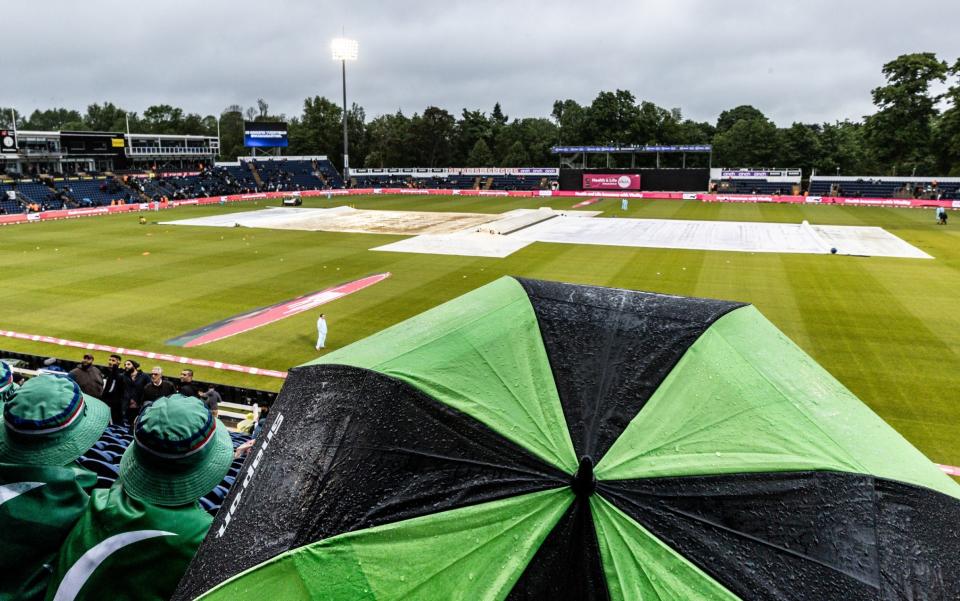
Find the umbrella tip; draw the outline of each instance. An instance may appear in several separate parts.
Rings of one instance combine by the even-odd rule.
[[[588,497],[596,490],[596,482],[593,470],[594,465],[591,457],[587,456],[581,457],[577,471],[573,476],[571,482],[571,488],[578,497]]]

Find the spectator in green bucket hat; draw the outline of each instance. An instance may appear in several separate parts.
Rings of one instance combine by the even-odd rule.
[[[134,424],[134,440],[122,456],[118,481],[110,490],[95,490],[90,505],[62,546],[46,598],[76,600],[113,599],[164,600],[169,598],[212,523],[212,517],[199,506],[198,499],[221,483],[233,460],[233,446],[227,429],[198,398],[174,395],[160,398],[144,407]]]
[[[1,412],[5,401],[13,392],[17,387],[14,381],[14,374],[12,369],[9,364],[3,361],[0,361],[0,410]]]
[[[109,419],[109,408],[97,399],[84,395],[77,384],[70,379],[54,376],[38,376],[13,389],[11,378],[0,420],[0,575],[0,599],[42,600],[51,574],[50,565],[56,558],[62,544],[89,503],[89,492],[97,482],[96,475],[78,466],[75,461],[95,443],[105,430]]]

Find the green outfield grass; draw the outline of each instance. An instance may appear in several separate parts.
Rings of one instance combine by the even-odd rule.
[[[324,307],[330,327],[328,348],[339,348],[506,274],[750,302],[934,461],[960,465],[957,421],[953,414],[960,399],[960,311],[960,224],[936,227],[932,210],[822,206],[701,203],[694,201],[631,201],[629,211],[620,211],[619,200],[606,200],[585,209],[604,211],[604,216],[780,222],[880,226],[934,256],[934,260],[645,249],[536,243],[504,259],[370,252],[370,248],[401,239],[394,236],[153,225],[139,226],[135,214],[0,227],[0,265],[4,271],[2,329],[283,370],[313,358],[315,310],[215,343],[191,349],[168,346],[162,341],[223,318],[378,272],[391,271],[392,278]],[[435,211],[497,212],[524,207],[570,208],[577,199],[372,196],[308,200],[304,205]],[[148,214],[147,219],[171,220],[262,208],[266,203],[188,208]],[[197,370],[199,379],[278,390],[280,380],[234,373]],[[77,359],[83,351],[2,338],[1,349]]]

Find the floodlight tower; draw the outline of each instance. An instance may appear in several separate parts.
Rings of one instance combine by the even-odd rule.
[[[340,37],[342,38],[334,38],[331,43],[332,59],[341,61],[342,69],[343,97],[343,175],[345,185],[349,175],[348,140],[347,117],[346,80],[346,69],[345,65],[348,60],[352,61],[357,60],[358,54],[358,41]]]

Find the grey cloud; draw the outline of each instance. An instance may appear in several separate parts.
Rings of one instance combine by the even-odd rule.
[[[687,117],[714,122],[719,112],[740,104],[754,104],[782,125],[859,117],[872,111],[870,89],[882,83],[881,64],[904,52],[931,51],[952,62],[960,53],[949,26],[960,18],[960,3],[922,0],[909,3],[817,0],[788,2],[681,0],[670,2],[637,1],[389,2],[311,2],[303,0],[275,0],[269,3],[156,1],[150,3],[50,0],[9,3],[4,7],[6,83],[0,93],[0,105],[13,105],[21,111],[59,106],[82,109],[89,103],[110,100],[138,113],[151,104],[166,103],[204,114],[216,113],[231,104],[251,105],[262,96],[275,112],[299,115],[304,97],[317,94],[340,99],[339,68],[329,57],[329,40],[343,31],[360,42],[360,60],[348,66],[348,95],[372,116],[402,109],[407,115],[435,104],[458,114],[462,107],[489,110],[498,100],[511,117],[548,116],[554,99],[571,98],[587,104],[599,90],[630,89],[638,98],[681,109]]]

